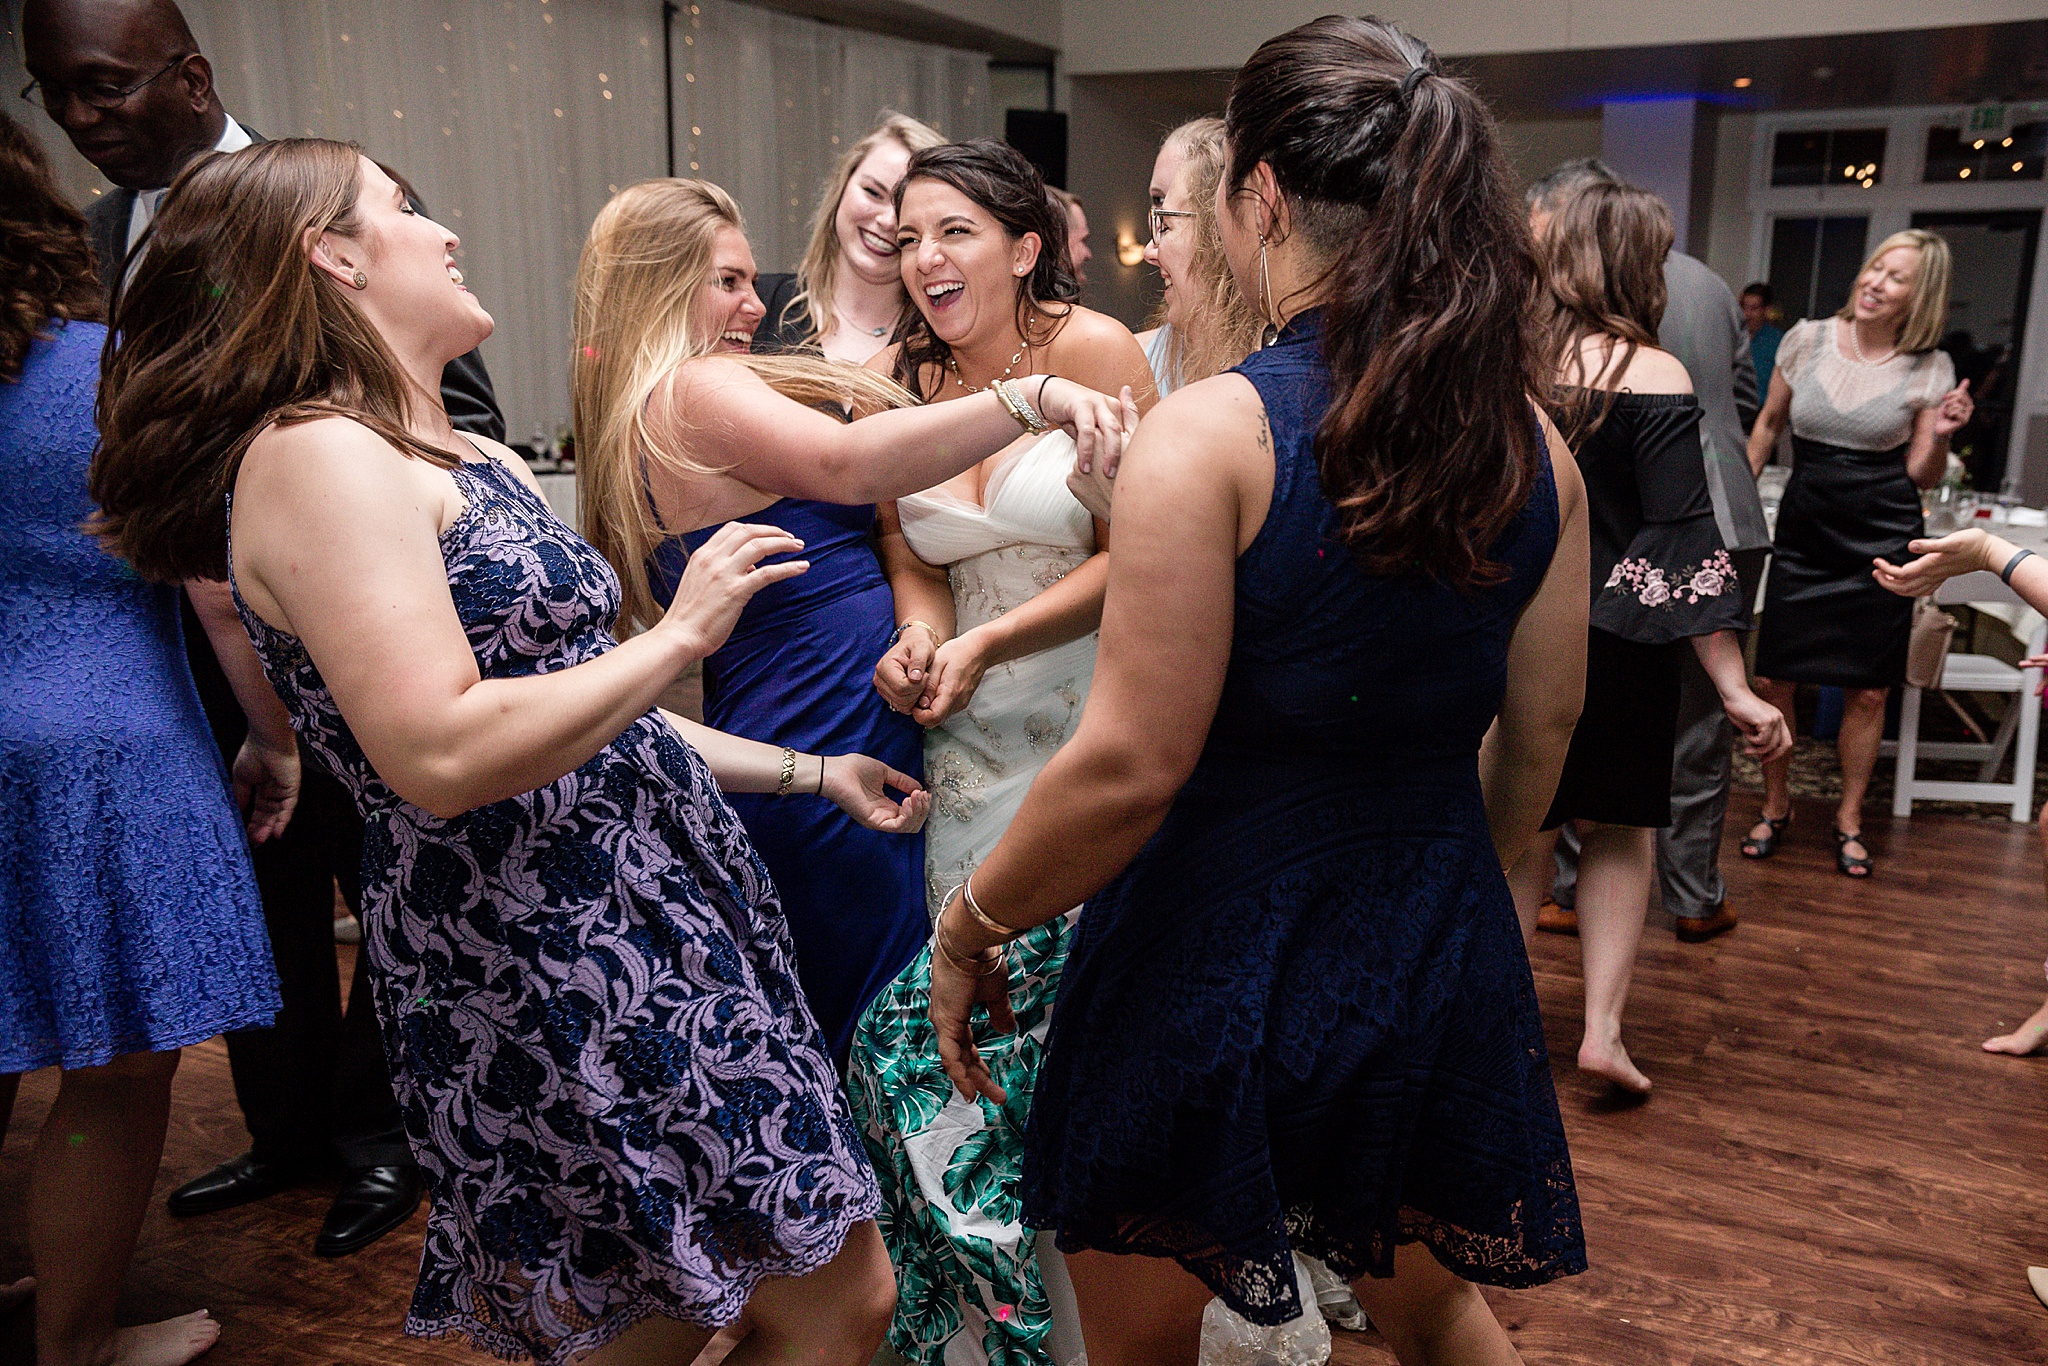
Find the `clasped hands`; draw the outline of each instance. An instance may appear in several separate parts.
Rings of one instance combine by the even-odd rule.
[[[916,622],[908,623],[896,643],[875,666],[875,686],[887,705],[927,728],[939,725],[971,701],[989,664],[981,637],[974,629],[941,643],[933,629]]]

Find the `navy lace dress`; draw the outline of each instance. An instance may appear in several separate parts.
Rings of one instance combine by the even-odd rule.
[[[1080,916],[1029,1118],[1024,1222],[1056,1231],[1061,1249],[1173,1257],[1253,1323],[1277,1324],[1299,1309],[1289,1249],[1320,1257],[1345,1277],[1391,1274],[1395,1245],[1418,1240],[1463,1278],[1526,1287],[1586,1266],[1575,1188],[1524,947],[1483,808],[1476,753],[1502,698],[1509,637],[1555,550],[1558,503],[1547,471],[1524,511],[1491,551],[1511,572],[1503,585],[1466,594],[1424,579],[1367,576],[1336,537],[1311,446],[1330,394],[1313,311],[1238,368],[1259,390],[1274,436],[1276,471],[1271,512],[1237,565],[1234,643],[1227,679],[1205,752],[1157,835]]]
[[[375,999],[408,1136],[433,1196],[421,1272],[405,1330],[423,1337],[460,1331],[491,1352],[555,1364],[589,1351],[648,1316],[661,1315],[709,1327],[731,1323],[762,1276],[801,1276],[833,1258],[851,1224],[874,1216],[880,1198],[817,1027],[796,984],[787,930],[768,876],[703,761],[656,712],[648,712],[579,769],[537,790],[444,820],[400,800],[371,769],[303,646],[242,608],[243,619],[304,740],[350,788],[365,817],[362,913]],[[440,539],[453,600],[485,678],[563,670],[609,651],[620,592],[611,568],[502,463],[482,459],[453,471],[468,506]]]
[[[0,382],[0,1074],[104,1065],[122,1054],[175,1049],[232,1030],[270,1025],[279,1007],[278,988],[245,837],[185,659],[175,588],[143,582],[79,529],[93,510],[86,478],[97,436],[92,419],[104,327],[71,321],[31,344],[18,380]]]

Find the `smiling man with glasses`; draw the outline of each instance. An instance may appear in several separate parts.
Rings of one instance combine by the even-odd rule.
[[[103,268],[122,257],[152,217],[163,190],[188,161],[210,150],[231,151],[250,145],[251,136],[225,112],[214,87],[212,70],[175,3],[110,3],[106,0],[30,0],[21,14],[24,57],[32,80],[23,97],[43,107],[87,159],[122,191],[95,204],[90,217]]]

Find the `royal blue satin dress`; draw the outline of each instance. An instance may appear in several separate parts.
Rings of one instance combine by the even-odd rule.
[[[804,541],[808,572],[760,591],[748,604],[728,641],[704,662],[704,721],[718,730],[810,754],[864,753],[922,781],[923,730],[908,718],[891,711],[873,688],[873,672],[894,628],[894,601],[871,542],[875,509],[788,498],[744,520],[780,527]],[[825,798],[808,795],[816,770],[806,766],[796,776],[800,795],[731,794],[727,796],[774,879],[793,940],[800,983],[836,1061],[847,1055],[855,1022],[869,1003],[919,952],[928,936],[922,835],[885,834],[863,828]],[[663,605],[671,598],[686,561],[675,540],[656,554],[649,577]],[[681,538],[694,551],[718,529],[709,526]]]

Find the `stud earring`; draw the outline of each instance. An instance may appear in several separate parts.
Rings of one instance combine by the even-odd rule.
[[[367,288],[368,280],[363,271],[357,269],[354,273],[352,279],[353,287],[360,291]]]

